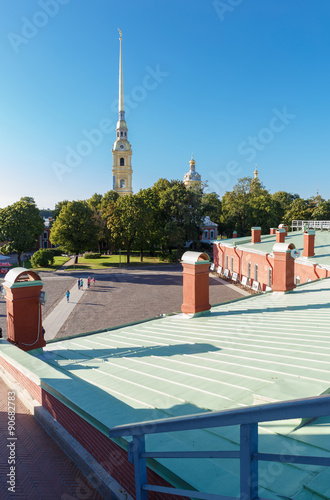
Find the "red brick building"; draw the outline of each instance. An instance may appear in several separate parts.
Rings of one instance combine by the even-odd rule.
[[[254,288],[263,291],[269,290],[273,285],[274,258],[273,249],[276,242],[293,243],[295,250],[294,276],[296,284],[312,281],[330,276],[330,235],[328,231],[311,231],[287,233],[287,228],[282,225],[275,231],[272,227],[271,234],[261,236],[261,229],[257,227],[251,229],[251,237],[235,238],[213,242],[213,258],[215,266],[219,273],[252,287],[255,281]]]

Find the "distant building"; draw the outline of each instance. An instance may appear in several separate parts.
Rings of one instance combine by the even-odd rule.
[[[262,291],[273,289],[274,281],[274,261],[273,248],[275,243],[282,243],[293,244],[295,252],[294,271],[294,280],[296,285],[330,276],[330,251],[325,249],[330,247],[330,233],[326,231],[296,231],[288,233],[285,225],[280,225],[278,229],[270,228],[270,234],[261,236],[261,227],[252,228],[252,235],[250,236],[217,241],[213,242],[213,250],[214,262],[220,273],[230,278],[234,275],[241,283],[252,287],[254,282],[258,289]]]
[[[44,249],[53,248],[56,246],[51,243],[50,238],[51,227],[53,222],[53,218],[50,217],[48,218],[43,217],[45,226],[44,229],[43,233],[39,236],[37,242],[36,249]]]
[[[206,216],[201,227],[202,235],[201,239],[205,242],[209,242],[213,240],[217,239],[218,233],[218,225],[210,220],[210,217]]]
[[[187,187],[191,188],[192,187],[201,187],[201,175],[196,172],[195,169],[195,161],[193,158],[193,154],[192,157],[189,163],[190,167],[189,172],[184,175],[184,177],[183,181],[186,186]]]

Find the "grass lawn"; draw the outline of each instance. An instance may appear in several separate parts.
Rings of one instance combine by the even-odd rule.
[[[70,257],[56,256],[54,258],[54,263],[52,266],[46,267],[42,267],[32,268],[30,260],[25,260],[23,265],[23,262],[21,266],[27,269],[32,269],[36,271],[36,272],[41,271],[50,271],[50,270],[54,271],[70,259],[68,258]],[[13,267],[18,267],[17,264],[14,264]]]
[[[86,259],[81,256],[78,260],[78,264],[71,266],[67,268],[68,270],[77,269],[102,269],[110,267],[119,267],[119,255],[105,255],[100,258],[94,259]],[[157,256],[156,257],[144,256],[142,264],[140,261],[140,254],[132,252],[130,256],[130,263],[136,265],[145,265],[168,264],[165,262],[161,262]],[[127,257],[126,253],[121,253],[121,264],[126,266],[127,262]]]

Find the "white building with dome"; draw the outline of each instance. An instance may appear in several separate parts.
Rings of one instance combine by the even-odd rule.
[[[195,161],[192,154],[192,157],[189,163],[190,164],[190,168],[189,172],[184,175],[183,181],[186,186],[190,188],[195,186],[200,188],[201,186],[201,175],[196,172],[195,167]]]

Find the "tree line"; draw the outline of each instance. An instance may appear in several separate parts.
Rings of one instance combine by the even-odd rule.
[[[303,200],[299,195],[281,191],[271,194],[262,184],[258,178],[246,177],[238,180],[232,191],[225,192],[221,200],[216,193],[208,193],[198,188],[186,188],[183,182],[176,180],[159,179],[152,187],[141,190],[135,194],[120,197],[114,190],[103,194],[95,194],[87,200],[73,201],[65,200],[57,203],[53,212],[54,221],[51,230],[50,239],[53,244],[61,247],[63,251],[78,255],[83,252],[107,249],[112,252],[122,249],[126,250],[128,263],[132,250],[139,250],[142,261],[144,252],[154,255],[156,250],[160,250],[162,254],[179,259],[187,241],[191,241],[193,249],[201,249],[200,238],[203,219],[207,216],[218,225],[219,233],[230,237],[235,229],[240,237],[249,235],[253,226],[261,226],[263,233],[268,233],[270,227],[276,227],[283,222],[290,227],[292,219],[315,220],[330,220],[330,202],[319,196]],[[22,253],[33,250],[37,239],[44,229],[44,225],[40,210],[36,206],[33,198],[24,197],[14,204],[0,210],[0,239],[2,243],[0,251],[6,253],[16,251],[19,265]]]

